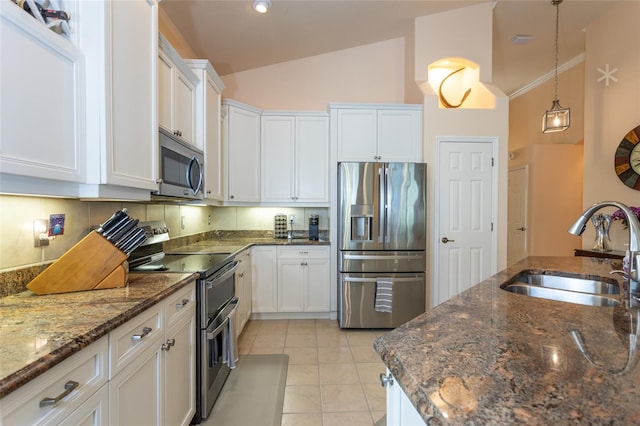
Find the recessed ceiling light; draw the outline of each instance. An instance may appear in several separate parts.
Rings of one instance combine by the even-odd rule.
[[[534,37],[533,35],[521,34],[516,34],[510,41],[514,44],[525,44],[530,42]]]
[[[271,1],[269,0],[256,0],[253,2],[253,6],[254,10],[258,12],[263,14],[267,12],[271,5]]]

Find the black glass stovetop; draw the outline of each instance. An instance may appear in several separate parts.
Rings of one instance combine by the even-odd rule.
[[[191,273],[198,272],[203,276],[209,276],[227,263],[231,259],[229,253],[217,253],[215,254],[166,254],[161,259],[133,267],[131,272],[180,272]]]

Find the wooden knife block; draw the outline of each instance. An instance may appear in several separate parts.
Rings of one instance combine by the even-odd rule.
[[[128,280],[128,264],[126,255],[98,233],[92,231],[88,235],[70,249],[29,283],[26,287],[30,290],[39,295],[80,291],[121,287],[127,286]]]

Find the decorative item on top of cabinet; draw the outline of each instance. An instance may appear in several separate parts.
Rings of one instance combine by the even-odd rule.
[[[198,83],[198,78],[163,35],[159,33],[158,72],[158,121],[160,126],[203,150],[203,141],[196,139],[195,117],[196,113],[196,87]]]
[[[344,162],[348,161],[355,162],[369,161],[386,162],[422,162],[422,105],[395,104],[391,105],[363,104],[335,104],[330,104],[332,134],[337,135],[337,162]]]
[[[261,136],[261,146],[262,150],[261,169],[262,202],[297,203],[328,205],[329,200],[329,123],[328,114],[321,112],[284,112],[266,111],[262,113]]]
[[[232,203],[240,203],[247,202],[255,203],[260,202],[260,119],[262,111],[256,108],[226,98],[223,102],[223,151],[227,154],[226,165],[226,192],[225,201]]]
[[[195,129],[195,139],[202,144],[205,156],[204,166],[205,170],[204,183],[204,198],[221,202],[224,198],[223,185],[224,180],[223,173],[223,165],[221,131],[221,92],[225,86],[208,60],[185,60],[186,64],[190,67],[200,80],[196,88]]]

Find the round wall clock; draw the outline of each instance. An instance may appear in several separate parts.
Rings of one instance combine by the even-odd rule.
[[[636,190],[640,190],[640,125],[627,133],[620,143],[615,153],[614,164],[616,174],[625,185]]]

